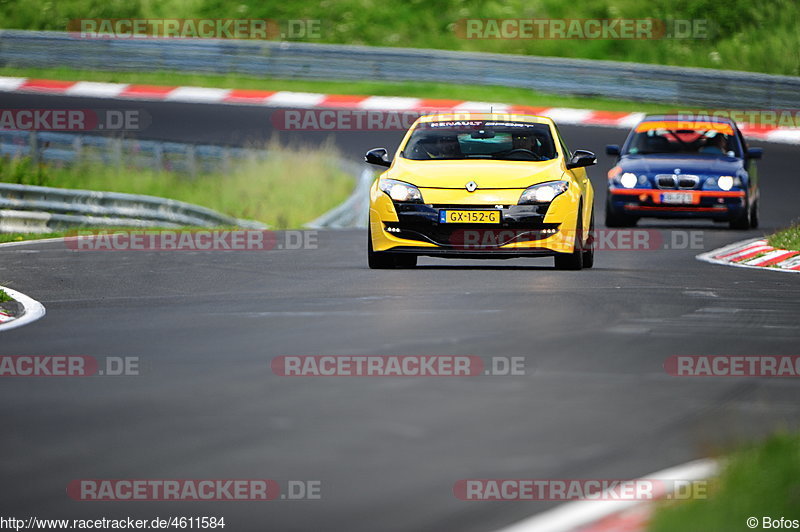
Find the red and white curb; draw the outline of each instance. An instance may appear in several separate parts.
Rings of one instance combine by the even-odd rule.
[[[42,304],[26,295],[6,287],[0,286],[1,289],[13,299],[23,306],[24,311],[21,316],[14,318],[0,311],[0,332],[2,332],[29,324],[43,317],[46,312],[45,308]]]
[[[800,273],[800,251],[792,251],[775,248],[767,244],[766,239],[758,238],[738,242],[697,256],[698,260],[711,263],[741,267],[763,269],[793,273]]]
[[[572,125],[603,126],[629,129],[636,125],[646,114],[641,113],[618,112],[556,107],[537,107],[473,101],[401,97],[342,95],[300,92],[209,88],[186,86],[163,86],[136,84],[49,80],[15,77],[0,77],[0,92],[35,93],[82,97],[191,103],[250,105],[271,107],[345,109],[407,112],[485,112],[491,110],[500,113],[530,114],[548,116],[559,124]],[[769,127],[740,123],[740,128],[745,136],[766,141],[791,144],[800,144],[800,129]]]
[[[654,511],[654,506],[658,500],[668,500],[673,493],[665,492],[655,493],[655,499],[646,501],[636,500],[585,500],[566,503],[546,512],[533,516],[502,529],[496,532],[644,532]],[[719,473],[719,463],[712,459],[702,459],[654,473],[642,478],[663,480],[665,485],[669,485],[669,481],[694,481],[706,479]]]

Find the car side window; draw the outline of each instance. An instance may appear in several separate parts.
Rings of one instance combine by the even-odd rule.
[[[739,129],[737,128],[736,130],[739,141],[742,151],[743,155],[746,155],[748,150],[748,146],[746,142],[744,137]]]
[[[566,145],[560,132],[557,125],[555,127],[559,143],[564,154],[564,158],[568,161],[572,156],[571,152]]]

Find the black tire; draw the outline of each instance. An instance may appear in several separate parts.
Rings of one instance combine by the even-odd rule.
[[[753,229],[757,229],[759,226],[759,209],[758,200],[756,200],[753,205],[751,209],[750,218],[750,227]]]
[[[593,208],[590,220],[589,233],[587,238],[586,247],[583,251],[582,264],[583,268],[592,268],[594,264],[595,244],[595,231],[594,210]]]
[[[637,218],[623,214],[618,214],[613,211],[610,202],[606,202],[605,221],[605,226],[611,228],[617,228],[634,227],[638,220]]]
[[[730,229],[737,230],[747,230],[751,228],[750,212],[750,208],[745,208],[742,214],[733,219],[729,220],[729,225]]]
[[[413,254],[394,254],[395,266],[397,268],[415,268],[417,264],[417,256]]]
[[[386,252],[375,252],[372,245],[371,230],[368,230],[368,265],[370,269],[412,268],[416,266],[417,260],[417,256],[412,254],[401,254]]]
[[[574,249],[572,253],[557,253],[554,258],[554,265],[557,270],[581,270],[583,266],[583,255],[584,257],[583,241],[582,206],[579,205],[579,211],[576,226],[576,231]]]

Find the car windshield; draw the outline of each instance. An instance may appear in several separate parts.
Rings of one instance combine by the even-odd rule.
[[[626,154],[669,154],[740,157],[740,150],[733,129],[729,124],[712,122],[692,124],[677,122],[665,122],[645,122],[636,127],[636,131],[627,144]]]
[[[543,161],[553,159],[557,157],[554,141],[548,125],[522,122],[502,121],[464,120],[466,121],[447,121],[425,122],[418,124],[401,153],[404,158],[412,160],[442,160],[483,159],[525,161]]]

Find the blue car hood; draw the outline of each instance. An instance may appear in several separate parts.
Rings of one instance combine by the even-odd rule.
[[[624,171],[634,173],[638,175],[670,174],[674,173],[676,169],[680,169],[680,174],[703,175],[738,175],[743,169],[743,163],[741,159],[723,156],[685,156],[663,155],[627,155],[622,157],[618,164]]]

